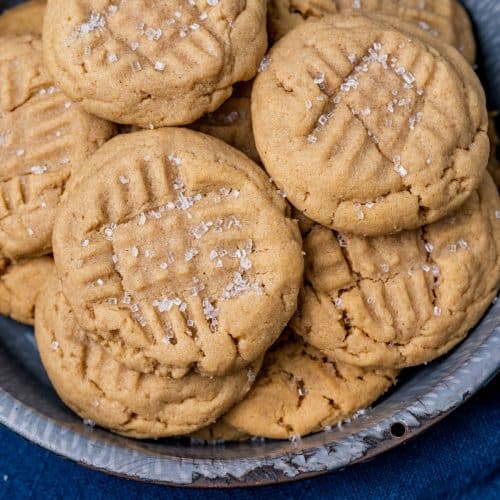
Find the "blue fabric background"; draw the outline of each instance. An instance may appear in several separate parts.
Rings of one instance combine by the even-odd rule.
[[[217,490],[191,490],[138,483],[104,475],[58,457],[33,445],[5,428],[0,427],[0,498],[87,499],[137,499],[141,498],[200,499],[209,497],[213,499],[267,497],[273,500],[296,498],[385,499],[424,499],[441,498],[500,499],[500,377],[462,407],[416,439],[369,462],[310,480],[277,486],[227,491]]]

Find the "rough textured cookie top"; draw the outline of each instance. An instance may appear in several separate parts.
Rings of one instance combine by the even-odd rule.
[[[143,127],[186,124],[194,121],[206,112],[213,111],[230,95],[234,82],[251,79],[255,74],[266,48],[267,38],[265,27],[266,6],[264,0],[172,0],[157,2],[146,0],[130,0],[113,3],[101,0],[51,0],[48,5],[44,33],[45,60],[57,83],[71,96],[92,113],[118,122],[135,124]]]
[[[243,401],[234,407],[222,420],[235,428],[253,435],[277,439],[284,439],[322,430],[351,417],[354,413],[367,407],[377,399],[394,383],[397,372],[393,370],[369,370],[331,361],[315,348],[307,345],[292,337],[279,343],[266,355],[263,366],[254,386]]]
[[[252,96],[252,120],[257,148],[267,170],[292,203],[312,219],[329,227],[364,235],[384,234],[414,227],[437,220],[459,206],[478,185],[486,167],[489,149],[484,91],[472,69],[452,47],[438,44],[439,52],[430,42],[438,43],[428,35],[423,42],[404,24],[404,33],[380,18],[360,16],[333,16],[305,23],[277,43],[270,51],[265,68],[255,80]]]
[[[0,255],[13,259],[47,253],[51,251],[51,237],[56,208],[72,169],[77,168],[82,161],[114,133],[114,126],[83,111],[81,107],[72,102],[54,86],[42,63],[41,39],[30,35],[0,38],[0,75],[0,178]]]
[[[426,362],[446,352],[459,342],[481,317],[495,296],[500,282],[500,200],[492,178],[488,174],[480,187],[454,215],[418,230],[403,232],[393,236],[364,238],[334,232],[317,224],[305,238],[306,266],[305,281],[298,312],[291,323],[292,328],[309,342],[334,359],[361,366],[405,367]]]
[[[457,0],[313,0],[270,0],[268,7],[268,22],[270,39],[274,42],[309,18],[318,18],[332,14],[345,13],[349,11],[363,13],[380,12],[397,17],[413,24],[425,32],[457,48],[471,64],[475,61],[475,43],[471,23],[465,10]]]
[[[145,372],[168,367],[178,377],[194,366],[206,374],[221,374],[253,362],[274,342],[295,310],[303,269],[300,236],[295,222],[285,216],[286,204],[273,188],[263,171],[241,153],[215,138],[185,129],[166,128],[161,130],[137,132],[114,138],[93,156],[82,179],[73,188],[59,214],[54,233],[54,253],[64,290],[82,327],[96,333],[98,340],[127,364]]]
[[[4,12],[0,16],[0,36],[30,34],[41,36],[43,27],[43,22],[46,5],[46,0],[32,0],[22,3]]]
[[[261,362],[255,363],[249,368],[224,377],[209,378],[194,374],[188,375],[181,380],[176,380],[166,377],[144,374],[128,369],[114,359],[102,348],[88,339],[76,322],[70,307],[62,293],[58,279],[51,279],[37,301],[35,330],[37,343],[44,366],[56,390],[63,401],[91,425],[98,424],[120,434],[138,438],[155,438],[190,433],[214,421],[236,403],[249,391]]]

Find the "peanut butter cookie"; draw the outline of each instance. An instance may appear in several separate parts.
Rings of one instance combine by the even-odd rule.
[[[416,28],[402,24],[396,30],[386,17],[337,15],[306,23],[298,27],[272,48],[261,72],[255,80],[252,95],[252,116],[256,145],[266,169],[294,206],[319,223],[339,230],[362,235],[380,235],[418,227],[438,220],[460,206],[477,187],[485,171],[488,159],[487,115],[483,89],[472,69],[455,49],[423,33],[421,39],[414,35]]]
[[[474,37],[470,20],[465,10],[457,0],[308,0],[270,0],[268,6],[268,19],[269,37],[273,43],[309,18],[320,18],[326,15],[337,14],[344,14],[350,11],[363,13],[378,12],[393,16],[413,24],[425,32],[453,46],[460,51],[471,64],[475,61],[476,49]]]
[[[45,61],[57,84],[70,96],[92,114],[120,123],[133,124],[144,127],[187,124],[218,108],[231,94],[234,82],[250,80],[255,74],[267,46],[267,38],[265,25],[266,7],[265,0],[195,0],[188,2],[181,0],[154,2],[147,0],[132,0],[111,4],[97,0],[51,0],[47,8],[44,35]]]
[[[251,386],[254,377],[249,377],[246,369],[224,377],[207,378],[192,373],[180,380],[135,372],[116,361],[102,348],[90,340],[79,327],[68,303],[62,293],[59,280],[54,276],[40,295],[37,303],[35,333],[42,361],[53,386],[63,401],[74,411],[84,419],[123,435],[136,438],[156,438],[190,433],[214,421],[244,396]],[[256,363],[252,367],[257,373],[260,363]]]
[[[207,443],[216,444],[222,442],[226,442],[241,441],[250,439],[250,435],[236,429],[228,424],[223,417],[212,425],[199,430],[191,434],[190,436],[193,440]]]
[[[233,427],[249,434],[275,439],[282,439],[310,434],[337,424],[370,405],[391,387],[395,382],[398,371],[380,369],[370,370],[328,360],[320,351],[293,337],[285,342],[279,343],[266,355],[262,369],[253,387],[244,399],[223,417],[223,421]]]
[[[34,314],[36,301],[39,293],[46,284],[47,281],[54,271],[54,264],[51,256],[44,256],[31,259],[22,260],[13,264],[3,259],[0,263],[0,315],[9,316],[15,320],[30,325],[34,325]]]
[[[4,12],[0,16],[0,36],[30,34],[41,36],[43,27],[43,22],[46,5],[46,0],[29,0],[18,5]]]
[[[56,208],[71,172],[113,134],[115,129],[113,125],[86,113],[80,106],[73,103],[53,85],[42,63],[41,39],[31,35],[0,37],[0,73],[5,76],[0,79],[0,256],[11,260],[50,253],[52,231]]]
[[[241,368],[259,358],[276,339],[295,311],[303,270],[300,235],[296,223],[286,216],[286,204],[270,183],[263,170],[241,153],[215,138],[186,129],[166,128],[153,131],[142,131],[115,137],[94,154],[66,197],[58,214],[53,238],[55,259],[65,294],[82,328],[91,332],[93,338],[129,366],[143,372],[160,371],[180,377],[193,367],[207,375],[220,375]]]
[[[246,82],[241,84],[237,84],[231,97],[219,108],[215,111],[206,115],[192,125],[192,128],[201,132],[211,135],[220,139],[243,152],[250,158],[260,164],[260,159],[255,144],[252,128],[250,102],[252,82]]]
[[[318,225],[305,237],[306,267],[305,280],[298,312],[291,323],[291,327],[306,340],[333,359],[364,367],[406,367],[427,362],[445,353],[461,341],[486,311],[497,293],[500,277],[500,202],[497,189],[487,173],[480,187],[454,215],[428,226],[391,236],[364,238],[336,232]]]

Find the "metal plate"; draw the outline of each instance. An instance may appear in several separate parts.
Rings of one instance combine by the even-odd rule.
[[[227,487],[275,483],[308,477],[341,468],[373,457],[404,442],[446,416],[491,379],[500,368],[500,302],[493,306],[468,338],[448,355],[425,366],[403,372],[397,387],[366,414],[328,433],[319,433],[295,443],[286,441],[219,444],[215,446],[193,446],[188,440],[174,439],[141,442],[119,437],[100,429],[90,429],[62,404],[51,387],[40,363],[31,329],[0,317],[0,422],[37,444],[84,465],[112,474],[145,481],[175,485],[211,487]],[[482,46],[483,66],[487,79],[490,103],[500,102],[500,2],[496,0],[469,0],[464,2],[473,13]],[[0,0],[0,9],[19,2]]]

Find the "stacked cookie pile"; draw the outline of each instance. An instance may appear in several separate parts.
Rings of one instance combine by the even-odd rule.
[[[500,202],[496,186],[487,171],[490,143],[484,93],[472,67],[476,50],[468,17],[456,1],[380,0],[309,2],[270,1],[266,15],[266,0],[170,0],[164,3],[141,0],[52,0],[27,3],[0,17],[0,154],[2,173],[0,240],[2,268],[0,307],[3,313],[30,324],[35,314],[35,334],[44,366],[60,398],[86,421],[134,438],[191,435],[198,439],[293,438],[333,427],[368,407],[394,384],[399,370],[433,360],[455,346],[480,319],[497,293],[500,276]],[[266,18],[272,45],[267,53]]]

